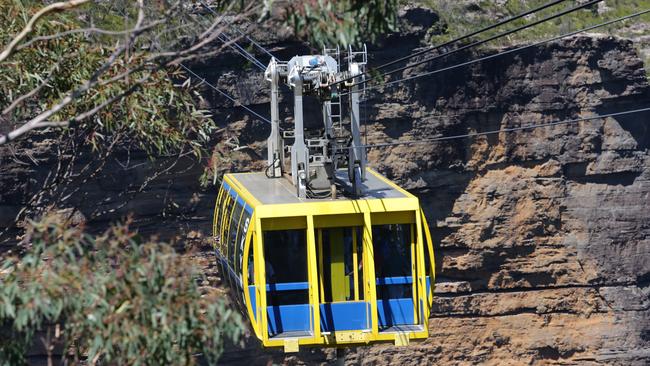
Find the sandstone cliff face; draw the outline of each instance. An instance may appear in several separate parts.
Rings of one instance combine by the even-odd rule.
[[[345,361],[371,365],[394,364],[525,364],[532,363],[571,364],[575,363],[644,364],[650,360],[650,113],[638,114],[515,132],[423,144],[375,148],[368,153],[371,165],[420,197],[435,236],[437,272],[436,293],[428,340],[399,349],[389,344],[350,350]],[[367,104],[367,142],[374,143],[488,131],[646,107],[650,90],[642,64],[629,40],[592,35],[564,40],[448,74],[369,92]],[[377,63],[407,53],[411,34],[404,39],[394,38],[374,53]],[[332,361],[332,351],[308,351],[283,359],[289,364]],[[282,360],[282,356],[253,352],[247,357],[235,352],[224,358],[235,363],[250,359],[263,364],[265,359]],[[413,74],[435,68],[426,65],[406,73]]]
[[[407,360],[488,362],[499,363],[508,360],[525,363],[544,360],[558,362],[647,363],[650,320],[650,226],[650,171],[648,113],[461,140],[451,143],[399,147],[388,151],[372,151],[370,156],[379,163],[378,167],[406,187],[418,193],[436,232],[438,272],[435,308],[431,326],[432,337],[425,344],[439,350],[434,357],[419,344],[417,355]],[[438,81],[450,91],[441,101],[434,82],[405,87],[406,101],[399,106],[406,110],[443,108],[445,114],[461,115],[447,122],[413,120],[413,126],[403,135],[422,136],[492,130],[647,106],[648,86],[641,64],[628,41],[597,37],[570,39],[468,70],[464,81],[462,76]],[[380,107],[368,139],[379,140],[386,123],[404,123],[392,116],[383,119]],[[398,350],[390,358],[405,359]],[[364,351],[372,356],[377,350]]]
[[[437,282],[429,339],[406,347],[380,345],[349,350],[345,361],[366,365],[477,364],[650,364],[650,113],[639,114],[508,133],[414,145],[370,149],[370,165],[419,196],[431,226],[436,248]],[[594,35],[564,40],[446,74],[369,92],[364,110],[368,143],[454,135],[528,125],[649,106],[650,89],[640,60],[630,41]],[[215,188],[203,190],[197,185],[201,167],[183,160],[166,175],[156,179],[123,206],[117,193],[146,179],[148,170],[144,156],[119,155],[109,163],[106,175],[91,181],[68,202],[89,217],[94,210],[102,213],[90,222],[99,224],[133,211],[144,233],[154,232],[169,237],[191,232],[191,236],[210,236]],[[229,166],[236,170],[261,170],[269,128],[206,88],[204,96],[222,128],[217,138],[251,146],[234,154]],[[259,72],[241,70],[238,56],[229,55],[194,66],[195,70],[262,114],[267,116],[268,89]],[[34,153],[40,165],[18,164],[5,155],[2,164],[13,168],[3,171],[0,210],[6,223],[34,188],[48,162],[46,148]],[[408,31],[388,37],[371,50],[374,65],[413,51],[435,19],[434,14],[415,7],[402,13]],[[230,349],[223,358],[225,364],[310,363],[333,362],[333,350],[305,349],[295,356],[262,350],[251,340],[245,350]],[[269,31],[254,36],[283,59],[309,51],[308,47]],[[465,54],[444,62],[449,64],[475,56]],[[437,65],[424,65],[404,75],[432,69]],[[211,270],[208,250],[200,260]],[[288,98],[283,98],[285,113],[291,108]]]

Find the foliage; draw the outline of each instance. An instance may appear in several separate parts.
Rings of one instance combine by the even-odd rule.
[[[242,327],[239,315],[226,308],[222,300],[202,296],[195,280],[200,274],[195,266],[174,251],[169,245],[152,241],[142,242],[140,238],[129,230],[128,223],[114,226],[102,235],[90,236],[79,227],[74,227],[62,215],[50,214],[37,222],[31,222],[24,240],[31,247],[24,257],[6,259],[1,265],[3,276],[0,288],[0,323],[6,328],[0,335],[0,359],[7,365],[20,362],[36,331],[54,323],[62,323],[68,356],[78,362],[84,357],[92,363],[98,362],[114,364],[195,364],[195,354],[202,353],[211,364],[217,361],[226,340],[238,341]]]
[[[273,1],[264,2],[215,0],[207,2],[218,12],[228,15],[228,19],[207,13],[199,3],[189,4],[180,0],[169,2],[143,0],[144,9],[134,0],[91,1],[74,9],[46,15],[37,22],[33,30],[6,60],[0,62],[0,145],[3,136],[48,111],[55,111],[41,127],[60,124],[73,131],[69,136],[80,136],[96,150],[112,145],[118,135],[148,152],[150,156],[173,153],[188,147],[199,157],[207,146],[216,125],[208,112],[197,107],[198,92],[191,87],[195,83],[183,83],[181,89],[173,81],[188,79],[177,67],[181,62],[217,54],[225,47],[222,42],[215,42],[230,23],[245,20],[254,16],[272,13]],[[296,32],[317,42],[331,45],[358,42],[361,37],[374,36],[392,29],[396,18],[396,1],[362,1],[356,0],[334,1],[317,0],[284,4],[285,24],[293,26]],[[8,45],[43,5],[38,1],[0,0],[0,43]],[[98,77],[93,86],[76,94],[78,88]],[[138,28],[140,10],[144,10],[145,22]],[[58,108],[71,95],[73,101]]]
[[[202,143],[215,127],[206,112],[195,107],[191,91],[174,87],[172,80],[179,78],[181,74],[176,68],[160,69],[150,58],[146,39],[142,39],[127,53],[111,64],[96,87],[81,95],[52,117],[50,121],[61,122],[71,121],[69,127],[84,131],[87,141],[96,149],[102,148],[105,136],[120,132],[128,136],[142,148],[152,153],[166,153],[187,145],[199,156]],[[90,32],[84,32],[38,41],[18,50],[6,62],[0,63],[0,108],[5,109],[19,97],[44,84],[40,91],[24,101],[5,118],[15,125],[53,107],[77,87],[90,79],[116,48],[116,42],[125,42],[124,36],[116,37]],[[125,2],[121,7],[112,2],[97,2],[73,12],[64,12],[37,23],[32,39],[92,26],[114,32],[127,29],[132,21],[130,17],[121,15],[135,12],[135,2]],[[5,44],[24,27],[30,16],[40,7],[39,3],[8,0],[0,0],[0,42]],[[81,114],[113,99],[115,102],[86,118],[74,119]],[[170,8],[148,10],[158,15],[170,12]],[[129,71],[128,77],[110,81]]]
[[[75,8],[49,13],[35,23],[34,28],[0,64],[0,137],[51,110],[43,127],[65,126],[55,132],[61,139],[83,137],[81,143],[92,146],[100,159],[105,161],[115,141],[131,143],[153,157],[189,150],[200,157],[216,125],[209,114],[195,105],[201,102],[198,92],[177,67],[183,63],[216,55],[226,47],[216,40],[227,24],[262,15],[261,3],[253,1],[213,1],[216,11],[229,14],[227,22],[220,16],[202,16],[195,5],[181,0],[171,1],[146,0],[141,8],[136,0],[94,1]],[[21,363],[36,334],[54,326],[61,327],[67,357],[76,362],[123,364],[193,364],[198,352],[213,364],[219,356],[225,341],[239,339],[242,325],[239,316],[227,309],[223,301],[202,296],[195,280],[201,273],[167,244],[142,239],[130,232],[128,224],[111,226],[103,235],[92,236],[55,213],[29,224],[24,239],[29,248],[22,256],[2,259],[0,271],[0,365]],[[395,2],[347,0],[338,2],[321,0],[297,5],[291,2],[285,21],[301,34],[323,43],[351,43],[366,35],[375,35],[390,29],[395,20]],[[40,10],[52,3],[33,0],[0,0],[0,51],[4,50]],[[79,173],[58,166],[45,181],[56,189],[56,183],[72,187],[71,177],[77,177],[82,184],[96,174],[84,166]],[[223,153],[214,156],[211,165],[216,172],[227,158]],[[82,149],[70,149],[61,141],[59,159],[66,153],[74,155]],[[139,25],[142,13],[146,21]]]
[[[331,46],[339,44],[344,46],[361,42],[366,38],[371,41],[380,34],[395,30],[396,25],[398,1],[394,0],[343,0],[339,1],[329,0],[306,0],[308,1],[291,2],[285,13],[285,21],[291,25],[296,33],[308,36],[311,40],[320,46]]]

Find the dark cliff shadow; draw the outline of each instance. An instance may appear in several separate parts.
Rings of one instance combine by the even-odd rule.
[[[611,117],[609,117],[618,122],[622,129],[628,132],[637,144],[636,150],[642,151],[650,148],[650,111],[644,111]],[[650,90],[641,95],[634,95],[627,97],[617,97],[616,99],[607,101],[595,109],[596,113],[601,115],[636,110],[650,107],[650,104],[642,104],[639,99],[646,100],[650,100]]]

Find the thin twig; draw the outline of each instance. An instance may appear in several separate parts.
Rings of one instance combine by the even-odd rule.
[[[79,28],[65,31],[54,34],[36,37],[32,39],[27,42],[17,46],[15,50],[18,51],[28,47],[38,42],[52,40],[79,33],[94,33],[106,35],[116,36],[123,35],[131,33],[131,29],[122,30],[118,31],[113,31],[99,28],[95,27],[90,27],[88,28]],[[150,28],[158,24],[151,24],[146,27]]]
[[[38,11],[28,22],[21,32],[15,37],[12,40],[9,44],[0,54],[0,62],[2,62],[9,57],[19,43],[33,31],[35,25],[41,18],[49,13],[56,11],[61,11],[73,8],[88,2],[89,0],[70,0],[68,1],[55,3],[47,6]]]
[[[73,101],[84,94],[93,87],[98,81],[99,77],[111,67],[115,61],[125,50],[126,46],[118,46],[111,55],[89,79],[82,85],[70,93],[58,103],[48,110],[43,112],[7,134],[0,136],[0,145],[4,144],[34,129],[43,127],[47,120],[52,116],[64,108]],[[139,8],[137,20],[130,37],[132,42],[142,31],[142,24],[144,21],[144,15],[143,0],[138,0],[138,4]]]

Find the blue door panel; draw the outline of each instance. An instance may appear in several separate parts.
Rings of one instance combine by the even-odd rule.
[[[414,306],[412,298],[399,298],[397,299],[385,299],[377,301],[377,306],[379,326],[380,328],[389,327],[397,325],[401,325],[414,324]]]
[[[311,331],[310,320],[310,306],[307,304],[298,304],[294,305],[267,306],[268,325],[269,333],[272,336],[280,333],[294,331]]]
[[[321,331],[328,331],[360,330],[369,328],[368,321],[368,311],[369,303],[365,302],[341,302],[339,303],[326,303],[320,305]]]

